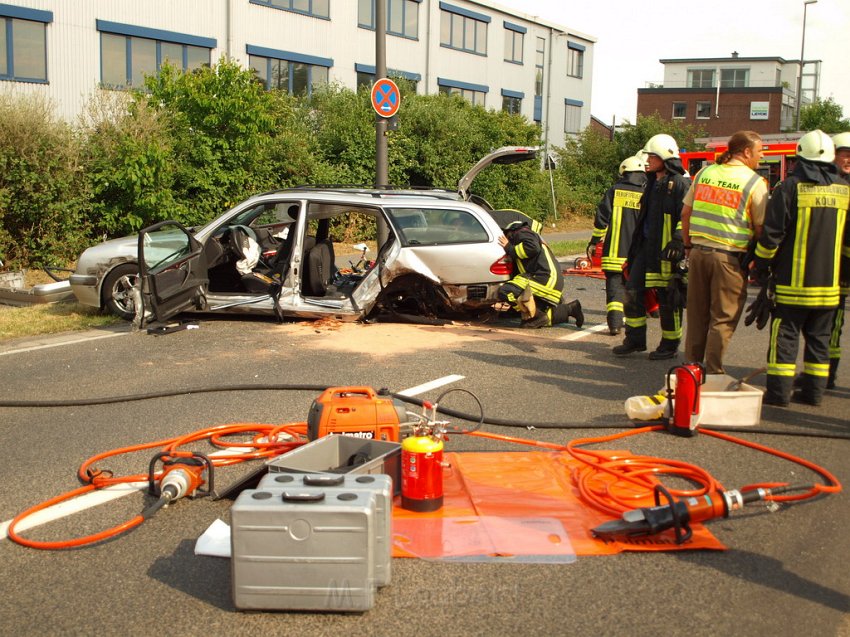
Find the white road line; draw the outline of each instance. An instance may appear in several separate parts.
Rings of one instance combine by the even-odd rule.
[[[464,376],[452,374],[421,385],[398,392],[396,394],[407,396],[413,396],[418,395],[439,387],[464,379]]]
[[[591,327],[582,329],[580,330],[558,338],[559,341],[572,341],[579,340],[588,336],[593,333],[603,331],[608,329],[607,324],[599,324]]]
[[[5,351],[0,351],[0,356],[34,351],[62,346],[72,344],[124,335],[130,332],[110,332],[108,333],[102,333],[74,339],[62,339],[29,347],[22,348]]]

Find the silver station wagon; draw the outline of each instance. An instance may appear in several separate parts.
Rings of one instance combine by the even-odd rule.
[[[536,147],[503,147],[481,160],[459,183],[458,191],[319,187],[298,187],[252,196],[206,225],[191,230],[174,221],[161,222],[142,231],[139,235],[108,241],[90,248],[81,255],[69,284],[80,303],[104,309],[141,323],[166,320],[183,311],[254,314],[304,318],[331,317],[349,321],[383,315],[392,317],[449,317],[477,315],[494,307],[498,286],[509,278],[511,266],[497,240],[503,226],[522,212],[495,209],[468,192],[470,183],[481,170],[493,163],[507,164],[534,159]],[[361,236],[377,237],[374,258],[367,258],[367,244],[350,245],[341,243],[352,228]],[[337,253],[350,253],[357,263]]]

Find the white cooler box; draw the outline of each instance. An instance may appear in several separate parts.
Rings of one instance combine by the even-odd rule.
[[[700,404],[700,417],[698,422],[699,426],[724,427],[756,426],[760,421],[763,394],[761,390],[746,383],[742,383],[736,391],[725,391],[730,384],[734,383],[737,379],[727,374],[707,374],[705,384],[701,385]],[[670,384],[675,394],[676,380],[674,375],[670,380]],[[666,385],[661,392],[666,393]]]

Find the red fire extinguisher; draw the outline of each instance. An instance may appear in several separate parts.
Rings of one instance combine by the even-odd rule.
[[[401,481],[402,507],[409,510],[422,512],[439,510],[443,504],[443,453],[445,433],[444,423],[435,420],[436,405],[424,401],[422,421],[416,428],[413,435],[402,440],[401,463]]]
[[[691,363],[672,367],[667,372],[667,383],[668,405],[672,403],[673,407],[667,423],[667,429],[672,433],[682,436],[692,436],[696,434],[700,411],[700,397],[701,385],[705,383],[706,372],[704,366],[699,363]],[[675,374],[676,386],[674,391],[671,385],[671,380]]]

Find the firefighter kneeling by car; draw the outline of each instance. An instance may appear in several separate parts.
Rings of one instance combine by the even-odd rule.
[[[539,328],[567,322],[570,317],[574,317],[577,327],[583,327],[584,317],[579,300],[563,303],[563,291],[564,279],[558,263],[550,249],[538,234],[531,230],[527,221],[512,221],[503,228],[504,235],[499,238],[499,242],[513,262],[515,276],[498,289],[498,300],[508,303],[521,314],[521,328]]]

